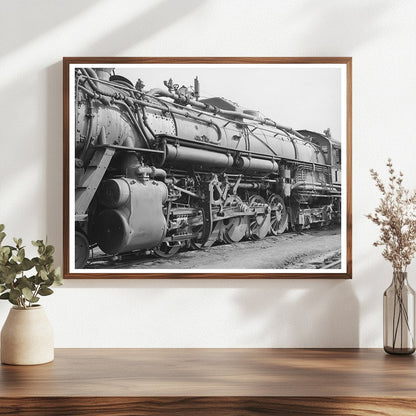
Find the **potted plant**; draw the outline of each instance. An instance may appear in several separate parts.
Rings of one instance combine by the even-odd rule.
[[[54,357],[53,331],[42,306],[37,304],[41,296],[47,296],[53,293],[51,286],[63,284],[59,266],[55,268],[53,255],[55,250],[53,246],[42,240],[32,241],[32,243],[37,249],[38,256],[31,258],[27,258],[25,249],[21,238],[14,238],[14,245],[2,245],[5,238],[4,225],[0,223],[0,299],[8,300],[13,306],[10,310],[1,332],[1,361],[6,364],[23,365],[41,364],[52,361]]]
[[[393,276],[391,284],[384,293],[383,300],[383,330],[384,351],[393,354],[412,354],[415,350],[415,292],[410,286],[407,279],[407,269],[416,253],[416,191],[411,191],[403,186],[403,173],[395,171],[391,159],[388,159],[387,165],[389,176],[387,184],[383,183],[376,171],[371,170],[371,175],[381,194],[380,202],[374,213],[367,216],[371,221],[380,227],[380,235],[374,246],[384,246],[382,256],[391,263],[393,270]]]

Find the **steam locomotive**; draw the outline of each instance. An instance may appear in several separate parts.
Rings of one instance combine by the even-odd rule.
[[[228,99],[217,97],[201,99],[199,80],[195,78],[193,87],[181,87],[170,80],[164,82],[165,88],[146,89],[139,78],[134,86],[131,81],[108,68],[76,68],[75,76],[75,268],[84,268],[89,260],[91,247],[97,245],[105,254],[114,255],[146,250],[162,257],[172,256],[181,249],[209,247],[215,242],[234,243],[244,239],[262,239],[269,234],[277,235],[288,230],[302,230],[315,224],[320,226],[341,221],[341,144],[331,139],[329,129],[323,134],[306,130],[295,131],[263,116],[260,112],[242,107]]]

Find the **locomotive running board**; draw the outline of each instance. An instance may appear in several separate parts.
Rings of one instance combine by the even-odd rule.
[[[96,150],[82,178],[79,186],[77,186],[75,197],[75,215],[80,216],[86,214],[90,204],[105,173],[111,161],[116,149],[107,147],[103,147]]]

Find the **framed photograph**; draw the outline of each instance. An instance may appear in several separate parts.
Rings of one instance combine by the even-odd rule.
[[[351,83],[352,57],[313,58],[184,58],[119,58],[76,57],[63,59],[64,181],[63,245],[64,246],[64,278],[352,278],[352,192],[351,163],[352,90]]]

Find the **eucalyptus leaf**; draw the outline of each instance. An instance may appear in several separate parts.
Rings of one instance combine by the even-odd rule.
[[[6,246],[0,248],[0,263],[2,264],[6,264],[9,259],[11,252],[10,248]]]
[[[20,290],[16,288],[14,288],[10,290],[10,299],[13,300],[17,300],[21,295],[22,294]]]
[[[60,268],[54,269],[54,261],[53,254],[56,252],[54,246],[47,243],[47,240],[36,240],[32,241],[33,246],[37,247],[38,256],[31,258],[26,257],[25,249],[22,238],[12,238],[16,246],[8,245],[1,246],[1,243],[7,235],[3,232],[5,226],[0,224],[0,299],[7,299],[13,304],[20,307],[25,306],[29,303],[36,303],[40,298],[40,296],[50,296],[54,291],[49,287],[55,284],[62,284],[62,278]],[[34,293],[39,293],[39,296],[34,296]]]
[[[43,269],[41,270],[40,270],[39,274],[42,280],[44,281],[48,280],[48,276],[47,272]]]
[[[48,287],[44,286],[43,286],[39,289],[38,294],[42,296],[46,296],[50,295],[54,293],[53,290]]]
[[[48,280],[44,281],[41,282],[41,285],[46,287],[50,287],[51,286],[55,283],[55,279],[49,275]]]
[[[15,274],[16,275],[22,271],[21,266],[20,264],[14,263],[9,262],[8,267],[8,268],[10,272]]]
[[[9,284],[13,282],[16,276],[16,274],[12,271],[10,271],[5,274],[4,275],[2,279],[4,281],[1,283]]]
[[[47,245],[45,251],[45,255],[50,256],[54,254],[55,250],[55,248],[51,245]]]
[[[62,273],[61,272],[61,267],[59,266],[57,266],[53,271],[54,274],[56,278],[57,278],[61,277]]]
[[[32,269],[34,266],[33,262],[29,259],[25,257],[22,261],[21,263],[21,267],[23,271],[27,271]]]
[[[13,241],[15,242],[17,248],[19,248],[22,242],[22,239],[19,238],[19,239],[15,237],[13,237]]]
[[[2,247],[6,247],[9,248],[10,251],[17,251],[16,247],[8,245],[6,245]]]
[[[18,258],[19,263],[20,263],[24,260],[25,256],[25,251],[22,247],[18,252],[16,257]]]
[[[31,302],[31,299],[34,297],[33,294],[32,290],[27,287],[24,287],[22,290],[22,292],[24,296],[27,300]]]
[[[9,270],[7,266],[5,265],[0,264],[0,275],[8,272],[8,270]]]
[[[23,276],[18,279],[17,287],[20,289],[27,288],[28,288],[32,291],[36,288],[35,284],[25,276]]]
[[[43,261],[46,266],[46,264],[49,265],[53,265],[54,258],[52,257],[54,256],[46,256],[46,254],[43,258]]]
[[[62,276],[61,269],[62,268],[58,267],[54,269],[54,276],[55,284],[57,285],[61,285],[63,284],[63,280]]]
[[[18,301],[16,299],[12,299],[10,298],[8,299],[10,303],[12,303],[14,305],[19,306]]]

